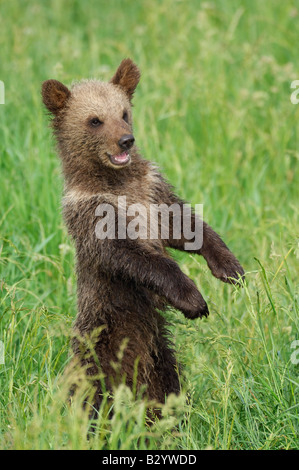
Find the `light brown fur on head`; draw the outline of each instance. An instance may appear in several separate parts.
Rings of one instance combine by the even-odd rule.
[[[125,135],[133,138],[131,104],[132,96],[140,78],[140,73],[136,65],[129,59],[124,59],[109,83],[93,80],[85,80],[73,85],[71,90],[61,83],[55,80],[49,80],[43,83],[42,90],[43,102],[53,115],[53,126],[58,142],[64,165],[73,166],[73,170],[80,167],[81,171],[94,168],[96,164],[110,167],[118,170],[130,164],[136,150],[134,145],[125,151],[120,145],[120,141]],[[125,162],[118,165],[112,161],[115,156],[120,158],[123,156]]]

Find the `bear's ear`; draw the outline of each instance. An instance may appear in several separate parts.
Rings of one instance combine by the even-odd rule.
[[[57,80],[51,79],[43,82],[42,87],[42,96],[43,102],[47,108],[52,114],[57,115],[61,109],[63,109],[65,105],[71,94],[71,93],[67,87]]]
[[[127,94],[131,102],[135,90],[138,83],[140,79],[141,74],[138,68],[131,59],[124,59],[119,66],[116,72],[109,82],[115,85],[119,85]]]

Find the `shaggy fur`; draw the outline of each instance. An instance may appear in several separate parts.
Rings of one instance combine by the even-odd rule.
[[[73,344],[74,352],[80,359],[81,363],[88,366],[87,374],[95,378],[100,369],[105,375],[105,387],[111,391],[120,379],[114,365],[118,362],[120,345],[126,344],[121,363],[121,374],[132,388],[135,376],[138,390],[145,385],[147,397],[161,403],[169,393],[178,393],[180,389],[175,356],[168,339],[165,321],[160,313],[169,305],[179,310],[188,318],[193,319],[208,315],[208,307],[193,281],[183,273],[176,262],[167,254],[166,247],[184,250],[184,238],[178,240],[171,237],[167,240],[135,239],[98,239],[95,234],[95,228],[99,218],[94,215],[99,203],[109,203],[117,207],[117,196],[126,196],[127,204],[140,203],[149,208],[150,204],[183,204],[160,174],[154,165],[140,156],[133,140],[131,101],[141,73],[129,58],[121,63],[109,84],[89,79],[76,84],[70,90],[54,79],[43,82],[42,91],[43,102],[53,115],[52,125],[58,144],[65,181],[65,192],[63,202],[63,213],[70,234],[75,241],[77,257],[78,313],[74,327],[78,338],[93,338],[96,359],[89,353],[84,341],[76,339]],[[245,273],[237,260],[217,234],[204,222],[202,248],[195,252],[204,257],[214,276],[225,282],[233,282]],[[124,149],[129,161],[117,166],[114,157],[123,153],[122,138],[130,136],[129,149]],[[102,390],[101,382],[94,378],[97,389],[95,407],[99,406]],[[193,229],[196,215],[192,214]]]

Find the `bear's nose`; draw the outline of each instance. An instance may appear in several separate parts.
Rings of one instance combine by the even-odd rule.
[[[134,136],[130,134],[126,134],[121,137],[118,142],[119,147],[123,150],[129,150],[133,145],[135,141],[135,140]]]

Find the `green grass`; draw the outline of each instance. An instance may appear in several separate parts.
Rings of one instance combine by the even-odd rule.
[[[298,158],[298,129],[299,107],[290,103],[290,82],[299,78],[298,35],[299,9],[293,1],[217,0],[212,2],[164,0],[160,2],[148,1],[20,1],[0,2],[1,38],[0,78],[5,84],[5,105],[0,105],[0,337],[5,349],[5,364],[0,366],[0,449],[291,449],[298,448],[298,366],[292,360],[292,342],[298,338]],[[187,321],[179,312],[169,313],[178,356],[185,373],[182,396],[166,403],[163,419],[149,430],[144,423],[145,404],[122,387],[116,392],[115,413],[112,422],[106,418],[107,404],[103,408],[94,436],[87,440],[88,418],[81,408],[82,397],[86,394],[84,383],[72,405],[66,404],[72,323],[76,314],[76,288],[74,272],[74,251],[63,224],[60,208],[62,185],[59,163],[40,97],[41,81],[53,77],[69,85],[75,79],[91,77],[109,79],[124,56],[133,58],[142,70],[142,79],[135,96],[135,137],[144,156],[158,163],[179,194],[194,204],[203,203],[205,219],[221,234],[247,270],[247,284],[242,290],[224,285],[212,277],[203,260],[186,254],[175,255],[184,271],[196,281],[209,304],[211,313],[207,320]]]

